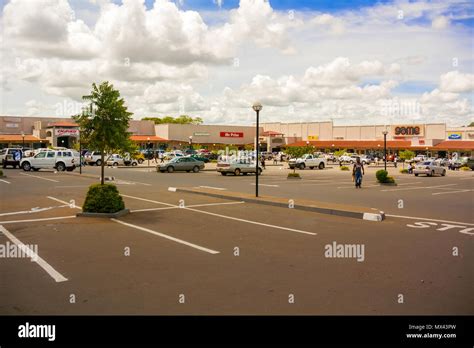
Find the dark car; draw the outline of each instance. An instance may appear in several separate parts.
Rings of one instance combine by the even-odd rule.
[[[195,154],[196,155],[191,155],[190,157],[202,162],[207,163],[210,161],[209,158]]]
[[[195,173],[199,172],[202,168],[203,170],[205,166],[204,162],[195,159],[191,157],[175,157],[167,163],[163,164],[157,166],[157,171],[171,173],[175,171],[184,171],[188,172],[192,171]]]

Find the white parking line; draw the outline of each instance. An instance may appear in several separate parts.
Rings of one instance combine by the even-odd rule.
[[[280,187],[279,185],[265,184],[259,183],[259,186],[272,187]],[[255,186],[256,185],[255,183],[251,183],[251,185]]]
[[[64,204],[67,205],[68,205],[72,208],[74,208],[82,210],[82,208],[75,205],[75,203],[73,204],[71,204],[72,200],[71,202],[67,202],[56,198],[51,196],[47,196],[47,198]]]
[[[20,220],[4,221],[0,221],[0,224],[6,224],[21,223],[36,222],[53,220],[68,219],[72,218],[76,218],[75,214],[71,216],[54,217],[48,218],[40,218],[36,219]]]
[[[223,218],[244,222],[252,224],[259,225],[263,226],[277,229],[286,230],[299,233],[311,235],[315,235],[318,233],[309,232],[290,228],[279,226],[267,224],[249,220],[238,218],[223,215],[200,210],[194,209],[187,207],[184,208],[184,209],[193,211],[210,215]]]
[[[377,187],[381,186],[380,184],[366,185],[362,184],[362,188],[373,187]],[[341,189],[354,188],[355,187],[354,183],[349,186],[344,186],[338,187],[336,188]]]
[[[134,199],[148,202],[152,203],[161,204],[173,207],[176,207],[176,205],[164,202],[157,201],[143,198],[121,194],[122,197],[125,197]]]
[[[111,220],[120,224],[133,228],[150,233],[151,234],[159,236],[178,243],[206,252],[212,254],[217,254],[220,252],[215,250],[214,250],[203,247],[183,240],[158,232],[143,227],[128,223],[112,218]]]
[[[25,245],[7,230],[0,224],[0,231],[9,239],[22,250],[32,256],[31,259],[34,263],[35,262],[41,267],[57,282],[63,282],[69,280],[58,272],[49,264],[37,254],[32,250]]]
[[[48,181],[55,182],[60,182],[58,181],[53,179],[49,179],[44,177],[38,176],[33,175],[24,173],[18,173],[21,175],[32,177]]]
[[[294,229],[273,225],[258,222],[227,216],[199,210],[186,207],[181,209],[185,209],[201,213],[215,216],[249,223],[263,226],[295,232],[312,235],[317,235],[317,233],[310,232]],[[176,207],[176,205],[142,198],[133,196],[125,195],[121,196],[130,198],[144,201],[154,203],[166,205],[172,207]]]
[[[226,188],[222,188],[209,186],[198,186],[201,188],[206,188],[218,190],[227,190]]]
[[[398,189],[392,189],[380,190],[383,192],[390,192],[395,191],[410,190],[421,189],[438,188],[450,186],[454,186],[459,184],[445,184],[447,185],[442,185],[423,187],[410,187]]]
[[[21,211],[11,212],[5,213],[1,213],[0,216],[6,216],[22,214],[26,214],[37,213],[57,208],[65,207],[67,205],[62,205],[64,206],[56,206],[40,208],[32,208],[31,210]]]
[[[174,206],[170,207],[150,208],[131,210],[132,213],[137,212],[156,211],[161,210],[178,209],[182,208],[179,206]],[[199,204],[187,206],[190,207],[198,207],[209,206],[222,205],[237,204],[241,204],[245,203],[244,201],[240,201],[238,202],[234,202],[214,203]]]
[[[442,192],[432,193],[432,195],[450,194],[456,193],[469,192],[474,191],[474,190],[470,189],[465,189],[461,190],[445,192]]]
[[[406,219],[417,220],[421,220],[437,222],[450,223],[466,225],[474,226],[474,223],[469,223],[453,221],[445,220],[433,219],[429,218],[419,217],[406,216],[396,215],[387,214],[384,216],[389,217],[399,218]]]

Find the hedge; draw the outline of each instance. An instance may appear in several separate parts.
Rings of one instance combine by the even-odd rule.
[[[103,185],[99,184],[95,184],[90,186],[84,203],[82,207],[84,212],[103,213],[114,213],[124,209],[125,207],[123,200],[119,193],[117,188],[115,185],[107,184]]]
[[[350,170],[348,166],[340,166],[340,170],[345,171],[349,171]]]

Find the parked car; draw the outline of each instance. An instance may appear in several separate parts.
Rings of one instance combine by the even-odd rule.
[[[347,153],[339,157],[338,161],[341,163],[351,163],[351,164],[356,162],[356,158],[359,156],[356,154],[351,154]]]
[[[18,166],[19,169],[20,167],[20,162],[23,156],[23,152],[22,149],[18,148],[5,148],[0,151],[0,160],[3,167],[3,168],[7,168],[7,166],[11,166],[14,168]]]
[[[360,156],[361,163],[365,164],[363,165],[368,165],[374,162],[374,160],[372,156],[368,155],[364,155]]]
[[[299,158],[295,159],[291,159],[288,163],[290,168],[294,170],[295,167],[303,170],[307,167],[311,169],[318,168],[323,170],[326,166],[326,159],[322,156],[318,156],[310,154],[306,154]]]
[[[86,153],[84,156],[84,162],[89,165],[95,165],[100,166],[102,163],[101,156],[101,152],[97,151],[93,151]],[[107,156],[104,156],[104,158],[107,158]]]
[[[466,165],[468,167],[472,170],[474,170],[474,157],[470,157],[470,159],[469,157],[464,165]]]
[[[425,155],[418,155],[414,157],[410,162],[422,162],[427,161],[427,156]]]
[[[273,159],[273,155],[272,153],[267,151],[262,151],[264,152],[260,152],[259,155],[265,160],[271,160]]]
[[[126,156],[124,157],[118,154],[112,154],[112,155],[108,157],[106,162],[107,166],[115,166],[124,165],[128,166],[130,165],[134,166],[138,165],[138,161],[135,159],[129,157],[131,156]]]
[[[413,172],[416,177],[420,174],[424,174],[428,176],[432,176],[437,175],[445,176],[446,174],[446,170],[445,168],[440,166],[434,161],[425,161],[419,163],[415,165]]]
[[[195,159],[191,157],[177,156],[171,160],[167,163],[161,164],[157,166],[157,171],[171,173],[175,171],[184,171],[188,172],[192,171],[196,173],[205,168],[204,162]]]
[[[328,162],[335,162],[336,160],[336,158],[333,153],[329,153],[324,155],[325,157]]]
[[[48,151],[41,151],[32,157],[26,157],[21,160],[20,165],[24,171],[28,171],[32,170],[37,171],[40,169],[55,169],[58,171],[65,171],[63,170],[71,171],[75,169],[79,157],[77,152],[77,158],[72,150],[50,150]]]
[[[164,158],[165,160],[169,160],[173,159],[177,157],[183,157],[185,156],[181,153],[167,152],[164,153]]]
[[[256,173],[256,165],[255,161],[251,161],[247,159],[235,159],[237,160],[224,161],[218,162],[217,167],[217,171],[224,176],[232,172],[235,176],[239,176],[241,174],[246,175],[250,173]],[[262,168],[259,164],[258,171],[258,175],[262,175]]]
[[[445,167],[447,167],[449,164],[449,160],[446,158],[438,158],[434,160],[436,161],[435,162],[439,165]]]
[[[210,162],[209,158],[199,154],[195,154],[188,156],[191,157],[199,161],[201,161],[205,163],[206,163]]]

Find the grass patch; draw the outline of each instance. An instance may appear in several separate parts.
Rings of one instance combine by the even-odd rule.
[[[345,171],[349,171],[350,170],[348,166],[340,166],[340,170]]]

